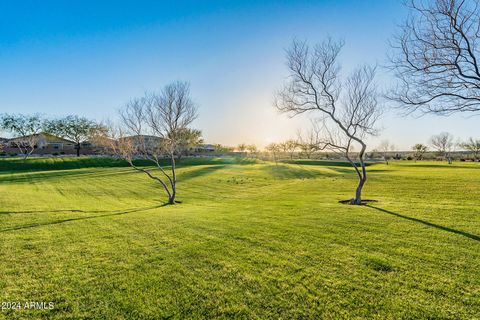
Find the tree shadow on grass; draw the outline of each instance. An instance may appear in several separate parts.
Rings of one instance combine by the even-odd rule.
[[[81,220],[85,220],[122,215],[130,213],[145,211],[154,209],[162,207],[167,204],[162,204],[154,206],[138,208],[134,208],[123,210],[101,211],[102,210],[92,211],[86,211],[73,209],[63,210],[41,211],[25,211],[9,212],[10,214],[23,213],[30,213],[61,212],[100,213],[108,213],[106,214],[83,217],[63,219],[59,220],[41,223],[37,223],[25,225],[3,229],[0,229],[0,233],[11,231],[19,230],[28,229],[45,226],[60,224],[67,222],[77,221]],[[5,211],[0,213],[5,214]]]
[[[131,169],[127,168],[122,170],[117,170],[113,172],[92,172],[90,171],[86,172],[82,172],[70,170],[53,171],[33,172],[9,172],[0,174],[0,183],[31,183],[35,181],[46,181],[54,179],[63,178],[76,179],[95,178],[102,177],[113,176],[121,174],[127,174],[136,173]]]
[[[313,170],[309,170],[301,167],[296,167],[288,165],[282,164],[278,164],[274,165],[268,165],[262,166],[263,170],[276,179],[312,179],[322,175],[322,173]]]
[[[432,227],[459,235],[463,236],[476,241],[480,241],[480,236],[463,231],[454,229],[433,223],[423,220],[420,219],[407,216],[397,213],[384,209],[370,205],[366,206],[369,207],[378,211],[385,213],[404,219],[415,222],[420,223],[424,225]]]
[[[324,160],[317,160],[299,159],[296,159],[292,160],[283,160],[280,162],[285,163],[303,165],[323,166],[330,167],[346,167],[351,168],[352,166],[348,161]],[[367,166],[374,165],[375,163],[368,162],[364,164]]]
[[[208,174],[210,174],[218,170],[222,169],[227,166],[225,165],[210,165],[212,166],[208,166],[202,167],[198,169],[193,169],[186,172],[182,172],[178,173],[178,180],[182,182],[191,179],[202,176]]]
[[[263,170],[276,179],[313,179],[319,177],[338,177],[339,175],[348,174],[346,175],[354,174],[354,170],[353,167],[348,168],[332,167],[325,167],[330,171],[312,169],[307,166],[299,165],[295,165],[279,163],[275,165],[270,165],[262,166]]]

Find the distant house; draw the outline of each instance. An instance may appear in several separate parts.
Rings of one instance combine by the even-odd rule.
[[[4,148],[6,152],[15,153],[22,153],[26,147],[28,148],[33,145],[34,149],[32,153],[35,154],[50,154],[54,153],[71,154],[75,153],[75,142],[55,136],[50,134],[44,133],[38,133],[40,134],[31,135],[23,137],[19,137],[8,139],[4,142]]]
[[[70,140],[64,139],[50,134],[44,133],[40,133],[38,134],[25,137],[20,137],[9,139],[7,143],[7,147],[12,148],[16,148],[19,144],[24,144],[26,140],[35,141],[35,149],[48,150],[75,150],[75,142]],[[33,138],[35,140],[29,140]]]
[[[215,146],[211,144],[201,144],[194,147],[193,150],[196,153],[208,153],[215,152]]]
[[[158,147],[161,142],[162,142],[163,138],[157,136],[147,135],[132,135],[134,136],[129,136],[121,138],[122,140],[127,141],[133,141],[134,145],[137,147],[144,146],[147,148],[151,148],[153,149]]]

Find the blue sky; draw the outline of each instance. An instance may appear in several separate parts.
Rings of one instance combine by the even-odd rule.
[[[191,82],[193,97],[200,107],[200,116],[194,125],[202,130],[207,141],[233,145],[243,142],[264,145],[269,142],[294,137],[297,130],[308,126],[308,121],[302,118],[290,119],[277,113],[272,106],[273,92],[280,87],[286,75],[284,51],[294,37],[308,39],[313,42],[320,41],[328,35],[347,41],[341,59],[346,71],[361,63],[385,63],[389,38],[406,15],[400,1],[359,0],[329,1],[78,1],[46,1],[1,1],[0,6],[0,112],[42,113],[48,116],[62,115],[75,113],[99,120],[113,117],[117,109],[132,97],[141,95],[146,91],[156,90],[173,80],[186,80]],[[414,143],[427,141],[432,134],[449,131],[459,138],[480,135],[476,125],[478,118],[459,115],[452,117],[421,117],[401,116],[395,111],[391,111],[382,119],[383,130],[380,137],[371,140],[372,149],[382,139],[388,139],[402,149],[409,149]],[[389,84],[389,75],[382,74],[378,77],[384,86]]]

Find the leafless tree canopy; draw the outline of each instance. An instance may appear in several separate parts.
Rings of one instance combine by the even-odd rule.
[[[176,181],[177,183],[175,157],[191,138],[191,133],[197,137],[197,132],[188,128],[197,116],[197,107],[190,97],[189,84],[184,82],[175,82],[165,87],[160,93],[148,93],[144,97],[132,99],[120,112],[120,121],[118,125],[109,125],[107,132],[101,132],[97,137],[97,141],[106,146],[116,155],[128,161],[133,168],[144,173],[161,184],[167,193],[169,203],[174,205],[176,193]],[[143,159],[148,160],[155,165],[156,170],[135,164],[135,159]],[[169,159],[170,170],[165,169],[164,159]]]
[[[285,141],[280,144],[283,152],[289,155],[290,159],[293,159],[293,156],[296,150],[299,146],[299,142],[296,140],[290,139]]]
[[[394,89],[390,92],[389,97],[403,106],[408,106],[409,110],[445,114],[456,112],[480,112],[480,67],[478,62],[480,27],[480,9],[478,0],[409,0],[407,4],[411,10],[411,14],[393,41],[394,53],[390,57],[391,67],[395,74],[398,81]]]
[[[382,154],[383,157],[386,164],[388,165],[388,153],[393,151],[395,148],[396,147],[387,140],[384,140],[379,144],[378,149]]]
[[[315,152],[319,151],[319,143],[318,130],[315,130],[319,127],[316,126],[314,121],[313,127],[303,133],[300,129],[297,133],[297,138],[296,143],[300,150],[303,156],[307,157],[309,160]]]
[[[315,111],[320,117],[315,123],[316,140],[315,144],[319,150],[327,149],[342,153],[349,161],[355,169],[359,177],[359,185],[353,203],[361,204],[361,191],[366,180],[366,171],[364,163],[364,156],[366,148],[365,137],[376,133],[375,125],[381,113],[375,80],[376,67],[364,66],[354,70],[348,78],[342,78],[341,70],[338,58],[344,43],[328,39],[323,42],[312,47],[305,42],[295,40],[287,53],[287,65],[290,77],[282,90],[277,93],[275,103],[278,110],[293,116],[307,112]],[[355,160],[351,151],[355,144],[359,149]]]
[[[265,148],[265,150],[271,154],[275,163],[277,163],[278,157],[279,152],[281,151],[281,147],[280,144],[276,143],[269,143]]]
[[[451,159],[450,154],[455,145],[453,135],[447,132],[442,132],[441,134],[435,135],[431,137],[430,142],[431,146],[436,150],[450,163],[451,163]]]
[[[471,137],[468,140],[460,144],[460,147],[471,152],[472,152],[475,161],[477,161],[479,157],[480,153],[480,139],[475,139]]]

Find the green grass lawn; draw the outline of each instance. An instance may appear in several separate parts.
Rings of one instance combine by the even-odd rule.
[[[356,182],[352,169],[339,163],[305,161],[287,164],[278,164],[228,159],[187,160],[179,167],[179,206],[162,206],[165,196],[157,184],[119,162],[102,159],[31,159],[26,162],[0,159],[0,301],[53,301],[54,310],[4,310],[0,312],[1,319],[121,319],[204,318],[317,319],[321,318],[436,319],[480,319],[480,165],[471,163],[397,162],[370,165],[364,198],[379,200],[369,206],[341,205],[338,201],[352,197]]]

